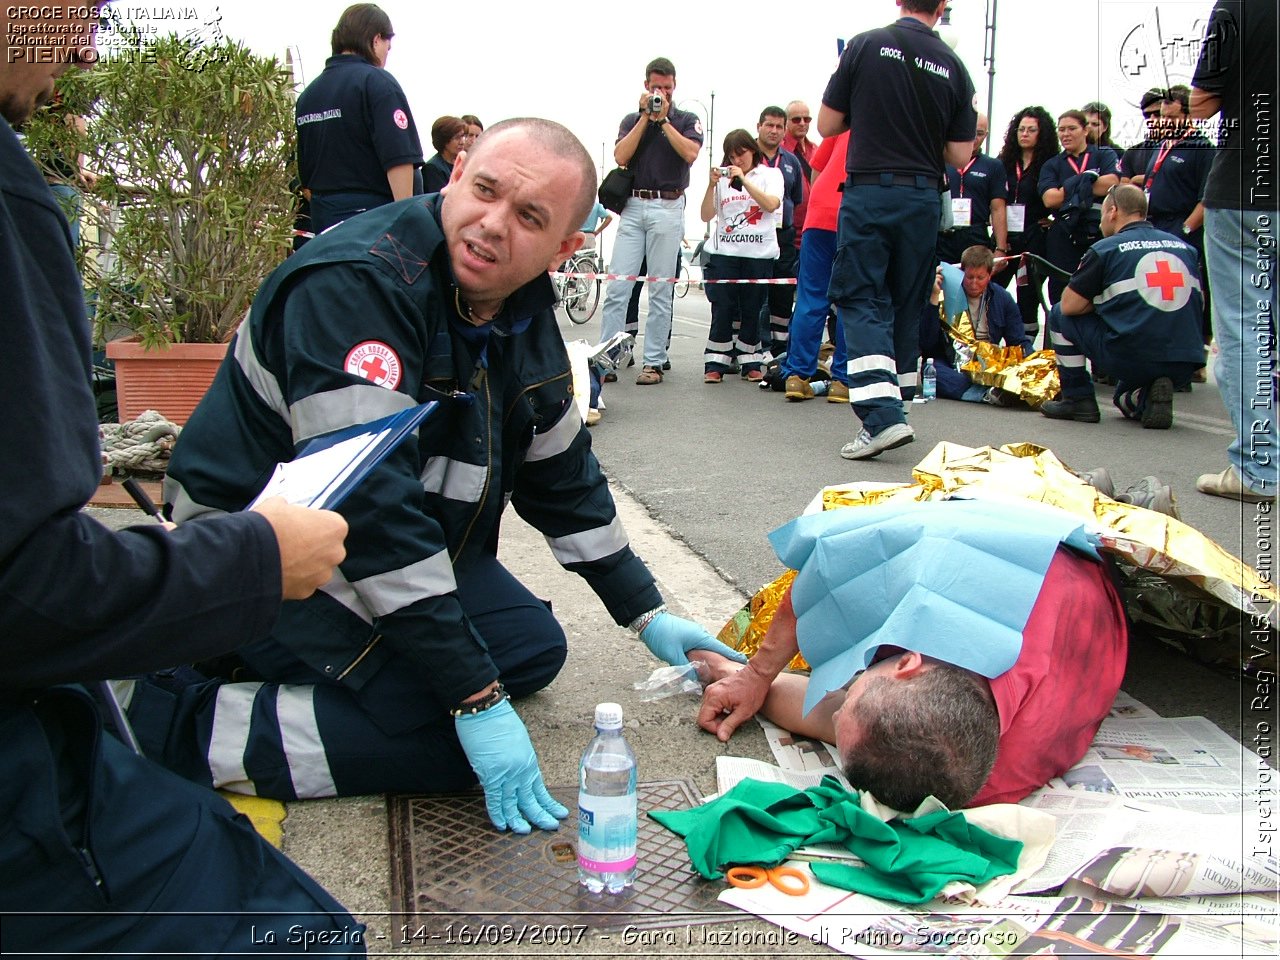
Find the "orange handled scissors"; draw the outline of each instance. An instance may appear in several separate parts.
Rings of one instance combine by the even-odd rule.
[[[760,888],[767,882],[783,893],[792,896],[802,896],[808,893],[810,889],[809,879],[803,872],[795,868],[782,866],[769,868],[757,866],[733,866],[726,871],[726,879],[731,886],[747,889]]]

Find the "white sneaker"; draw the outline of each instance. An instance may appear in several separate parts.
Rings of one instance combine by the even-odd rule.
[[[862,429],[854,441],[841,447],[841,456],[846,459],[857,460],[872,458],[885,451],[906,445],[914,441],[915,437],[914,430],[906,423],[894,423],[873,437],[866,429]]]

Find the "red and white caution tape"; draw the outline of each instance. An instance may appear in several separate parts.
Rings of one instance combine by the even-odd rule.
[[[702,284],[742,284],[793,285],[797,283],[796,278],[732,279],[702,279],[694,280],[688,277],[680,278],[638,275],[628,275],[599,273],[553,272],[551,276],[557,278],[568,278],[572,277],[590,280],[666,283],[673,284],[683,282]]]

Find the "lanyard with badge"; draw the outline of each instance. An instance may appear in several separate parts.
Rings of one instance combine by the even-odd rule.
[[[958,170],[959,180],[959,197],[951,197],[953,224],[955,228],[968,227],[972,225],[972,199],[964,197],[964,177],[976,162],[977,158],[975,155],[963,168]]]
[[[1066,154],[1066,160],[1071,169],[1079,176],[1089,169],[1089,152],[1087,148],[1080,156],[1080,161],[1078,165],[1075,159],[1071,154]],[[1094,202],[1094,210],[1101,206],[1100,202]]]
[[[1021,233],[1025,231],[1026,217],[1026,204],[1015,202],[1006,205],[1006,224],[1008,233]],[[1015,162],[1015,169],[1016,178],[1013,199],[1016,201],[1020,200],[1020,189],[1025,171],[1020,162]]]
[[[1187,132],[1176,140],[1166,140],[1161,143],[1150,173],[1144,180],[1143,189],[1150,198],[1157,174],[1159,173],[1170,153],[1188,137],[1191,132]]]
[[[1071,154],[1066,154],[1066,161],[1073,171],[1078,175],[1082,174],[1088,169],[1089,159],[1089,155],[1087,150],[1081,154],[1081,159],[1079,165]]]

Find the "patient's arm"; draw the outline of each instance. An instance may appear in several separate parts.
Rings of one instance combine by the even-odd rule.
[[[842,705],[846,691],[842,689],[831,692],[820,701],[807,716],[802,715],[802,705],[808,682],[808,677],[793,673],[779,673],[772,681],[759,712],[773,723],[796,734],[830,743],[835,743],[834,713]],[[709,676],[712,681],[720,681],[733,675],[743,669],[742,665],[711,651],[699,650],[692,653],[693,660],[704,660],[708,666]],[[709,698],[704,693],[704,709],[711,703],[718,703],[708,687]],[[708,726],[714,718],[708,717],[704,727],[718,734],[721,728]]]

